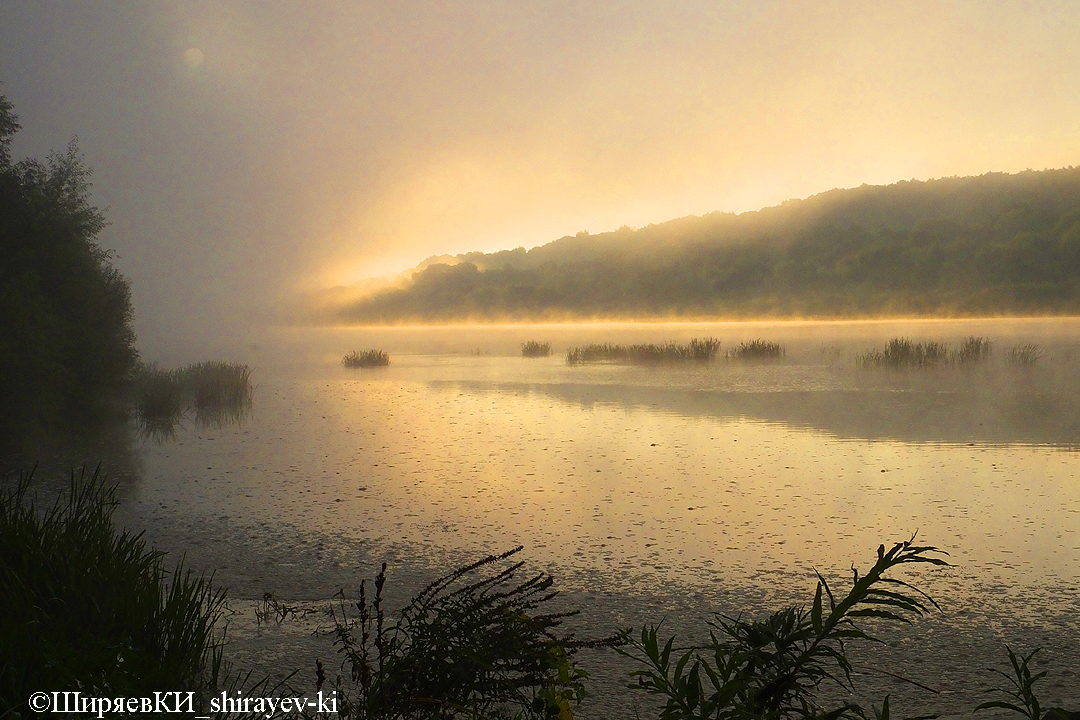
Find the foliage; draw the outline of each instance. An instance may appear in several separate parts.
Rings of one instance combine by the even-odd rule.
[[[551,342],[546,342],[534,341],[530,340],[522,344],[521,349],[522,356],[527,358],[544,357],[550,356],[551,352]]]
[[[627,346],[608,344],[593,344],[568,349],[566,361],[569,366],[593,362],[655,363],[692,360],[702,362],[713,360],[720,347],[720,341],[714,338],[693,338],[686,344],[671,342],[659,344],[635,344]]]
[[[563,319],[567,317],[707,317],[1027,314],[1076,313],[1080,308],[1080,167],[1008,175],[1000,173],[831,191],[756,212],[707,214],[643,227],[555,240],[541,247],[462,255],[416,268],[409,286],[375,293],[342,308],[334,318],[352,322],[465,319]]]
[[[389,364],[390,360],[389,356],[386,352],[375,349],[372,349],[361,352],[357,351],[353,351],[343,357],[342,362],[343,366],[350,368],[373,367],[385,366]]]
[[[771,359],[783,357],[786,353],[784,348],[780,343],[767,341],[760,339],[744,342],[729,352],[729,357],[737,359]]]
[[[628,629],[621,636],[631,647],[618,651],[645,666],[634,672],[638,688],[665,700],[660,720],[699,718],[812,718],[869,717],[864,708],[851,704],[826,710],[817,703],[816,690],[825,679],[852,690],[851,667],[844,644],[853,640],[877,640],[855,623],[865,618],[904,624],[938,606],[931,598],[904,581],[885,576],[894,567],[917,564],[947,565],[935,547],[914,545],[914,537],[887,550],[880,545],[876,564],[862,577],[855,568],[851,590],[838,601],[826,580],[819,573],[815,598],[809,610],[799,606],[786,608],[762,620],[752,621],[720,616],[712,623],[709,646],[676,649],[674,636],[662,643],[658,626],[644,626],[636,639]],[[887,697],[879,714],[888,715]]]
[[[68,490],[42,513],[28,496],[33,472],[21,475],[16,486],[0,494],[0,605],[6,609],[0,616],[0,717],[22,705],[32,692],[53,689],[80,689],[90,696],[145,696],[157,691],[205,691],[216,685],[223,672],[222,653],[224,639],[214,630],[223,610],[225,591],[213,589],[208,579],[186,572],[181,561],[170,574],[164,567],[163,554],[147,548],[141,534],[115,530],[110,517],[116,504],[114,487],[107,487],[99,469],[90,476],[72,474]]]
[[[0,95],[0,258],[0,404],[6,409],[0,421],[0,437],[18,437],[69,430],[88,419],[116,414],[113,402],[130,377],[138,358],[134,343],[129,282],[110,264],[111,252],[100,247],[96,238],[106,224],[103,214],[90,203],[89,173],[73,140],[65,152],[50,155],[45,164],[31,158],[12,165],[10,158],[10,138],[19,127],[9,102]]]
[[[1011,710],[1033,720],[1042,720],[1040,703],[1034,692],[1034,684],[1046,675],[1046,670],[1033,675],[1030,668],[1030,662],[1040,649],[1034,650],[1026,656],[1017,656],[1010,647],[1006,646],[1013,672],[1011,676],[1005,672],[992,668],[987,671],[1000,675],[1008,680],[1012,685],[1012,689],[994,688],[990,692],[1003,693],[1011,697],[1014,701],[990,701],[980,704],[974,711],[995,708]]]
[[[542,613],[537,610],[555,597],[552,578],[541,573],[520,581],[515,578],[523,563],[519,561],[501,569],[494,567],[521,551],[520,547],[497,556],[488,556],[436,580],[414,597],[392,622],[386,619],[383,603],[386,564],[374,580],[375,598],[369,604],[365,582],[361,584],[359,600],[352,605],[358,614],[350,619],[344,598],[335,612],[335,644],[343,657],[342,668],[347,671],[347,680],[339,679],[340,710],[344,718],[432,718],[485,717],[572,718],[572,705],[582,700],[587,673],[571,660],[580,648],[610,645],[615,639],[584,641],[554,633],[564,619],[576,612]]]

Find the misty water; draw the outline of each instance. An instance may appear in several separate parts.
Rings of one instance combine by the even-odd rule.
[[[856,649],[857,683],[867,700],[891,693],[895,711],[969,713],[993,680],[985,667],[1006,667],[1005,643],[1026,653],[1038,645],[1050,675],[1041,684],[1044,704],[1080,705],[1080,320],[988,320],[919,322],[545,325],[541,326],[278,329],[232,357],[255,367],[254,410],[239,426],[179,428],[173,440],[141,442],[121,478],[120,522],[145,530],[152,543],[230,587],[232,659],[259,674],[301,669],[296,684],[309,685],[317,656],[338,670],[330,638],[312,632],[330,625],[324,611],[339,588],[350,594],[386,560],[392,606],[455,565],[523,544],[527,567],[555,575],[559,608],[580,608],[574,628],[592,636],[656,621],[687,640],[700,638],[711,612],[760,617],[788,603],[812,601],[815,568],[840,587],[874,562],[877,547],[912,537],[946,550],[954,567],[905,576],[937,599],[943,611],[887,634],[889,646]],[[591,342],[653,342],[717,336],[725,349],[758,337],[783,343],[787,356],[777,361],[648,366],[564,364],[565,348]],[[862,369],[855,358],[897,336],[957,344],[968,335],[989,337],[995,351],[984,364],[915,370]],[[649,698],[626,690],[628,664],[607,651],[580,657],[596,679],[582,717],[648,714]],[[305,613],[279,624],[256,624],[255,606],[266,591]],[[390,367],[346,370],[339,361],[348,350],[388,350]],[[1044,356],[1031,367],[1006,363],[1010,346],[1037,342]],[[519,344],[528,339],[552,342],[549,358],[522,359]],[[891,678],[879,670],[909,678],[931,690]]]

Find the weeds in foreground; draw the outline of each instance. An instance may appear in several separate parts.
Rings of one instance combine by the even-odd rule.
[[[864,618],[906,623],[938,606],[928,595],[905,582],[886,575],[897,566],[918,564],[949,565],[937,555],[944,553],[931,546],[914,546],[914,537],[887,550],[880,545],[876,564],[862,577],[855,568],[851,590],[838,600],[828,583],[819,573],[815,598],[809,610],[797,606],[784,609],[763,620],[749,621],[719,615],[713,623],[709,646],[676,649],[674,636],[662,644],[658,626],[644,626],[637,638],[627,629],[620,636],[630,648],[617,650],[645,667],[632,673],[637,679],[636,687],[665,700],[660,720],[682,720],[692,718],[879,718],[888,716],[888,697],[872,715],[855,703],[829,709],[819,706],[816,695],[817,686],[827,680],[852,690],[851,666],[846,653],[846,643],[855,640],[877,641],[855,623]]]
[[[349,368],[361,368],[387,366],[390,362],[389,356],[386,352],[375,349],[371,349],[362,352],[358,351],[353,351],[343,357],[342,362],[343,366]]]
[[[210,579],[190,574],[179,562],[171,573],[164,568],[163,555],[147,547],[141,534],[115,530],[110,517],[116,505],[115,488],[106,486],[104,476],[97,470],[89,477],[72,473],[68,490],[42,513],[29,496],[33,472],[22,474],[13,489],[0,493],[0,608],[0,714],[22,712],[31,693],[47,689],[82,689],[87,695],[151,695],[156,691],[193,691],[201,695],[215,687],[225,674],[222,656],[225,637],[215,629],[223,611],[225,591],[212,588]]]
[[[1010,351],[1007,357],[1007,362],[1014,365],[1025,366],[1030,366],[1035,364],[1044,357],[1042,350],[1039,345],[1032,343],[1016,344]]]
[[[335,612],[334,644],[343,656],[342,667],[347,673],[347,681],[339,679],[340,710],[342,718],[446,718],[471,717],[572,718],[572,708],[585,694],[584,681],[589,675],[573,663],[573,656],[580,648],[612,645],[615,639],[579,640],[555,634],[564,619],[577,612],[542,613],[538,610],[556,596],[552,578],[541,573],[517,580],[522,561],[498,569],[522,547],[497,556],[489,556],[436,580],[422,591],[390,621],[383,607],[386,564],[374,580],[374,601],[368,601],[366,582],[361,584],[359,601],[349,604],[343,598]],[[350,618],[350,604],[357,614]]]
[[[530,340],[521,345],[521,355],[526,358],[547,357],[551,355],[551,342],[546,342],[534,341]]]
[[[694,338],[684,345],[671,342],[660,344],[636,344],[627,346],[610,344],[593,344],[569,349],[566,358],[567,365],[575,365],[594,362],[619,362],[644,364],[681,361],[695,361],[704,362],[713,360],[720,349],[721,344],[719,340],[711,338]]]
[[[743,360],[768,359],[774,359],[782,357],[786,355],[785,349],[780,343],[762,340],[763,339],[757,339],[741,343],[735,348],[728,352],[728,358]]]
[[[1046,670],[1033,675],[1030,666],[1030,662],[1040,649],[1034,650],[1026,656],[1017,656],[1010,647],[1006,646],[1013,673],[1010,675],[1000,670],[991,668],[987,670],[1002,676],[1012,684],[1012,688],[993,688],[989,692],[1003,693],[1011,697],[1012,701],[990,701],[980,704],[974,711],[996,708],[1011,710],[1032,720],[1042,720],[1040,703],[1034,691],[1034,684],[1046,675]]]

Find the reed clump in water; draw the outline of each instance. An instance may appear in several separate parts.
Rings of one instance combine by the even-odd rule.
[[[172,370],[165,370],[153,364],[144,365],[136,372],[134,401],[136,419],[145,434],[159,436],[172,434],[174,428],[189,410],[198,423],[210,425],[220,425],[226,422],[239,422],[250,408],[252,400],[251,368],[247,365],[221,361],[207,361]]]
[[[137,422],[149,434],[168,434],[181,419],[184,411],[184,400],[182,390],[175,371],[161,369],[155,363],[141,366],[136,374],[134,403]]]
[[[33,472],[22,474],[14,488],[0,492],[0,605],[5,609],[0,616],[0,717],[25,711],[27,698],[46,687],[80,689],[85,695],[133,697],[171,691],[204,693],[224,679],[224,636],[217,625],[224,611],[225,591],[213,588],[207,578],[195,576],[178,564],[171,572],[165,568],[163,554],[148,548],[142,534],[114,528],[115,487],[109,487],[99,469],[90,476],[72,473],[68,490],[43,511],[35,506],[30,490]]]
[[[220,361],[208,361],[190,365],[178,371],[177,375],[184,397],[189,398],[198,422],[217,424],[228,421],[239,421],[251,404],[252,388],[250,381],[251,369],[246,365]]]
[[[886,345],[883,351],[869,351],[858,356],[856,361],[864,368],[885,367],[897,369],[904,368],[919,368],[935,366],[948,358],[947,347],[944,343],[933,342],[917,343],[908,338],[893,338]]]
[[[768,341],[761,339],[757,339],[741,343],[736,347],[728,352],[728,357],[733,359],[746,360],[769,359],[777,359],[786,356],[786,350],[780,343]]]
[[[960,347],[953,355],[954,361],[960,364],[977,363],[987,360],[991,354],[992,345],[988,338],[971,336],[967,338],[962,342]]]
[[[547,357],[551,355],[551,342],[543,342],[530,340],[521,345],[521,353],[522,357],[530,358]]]
[[[362,352],[358,351],[353,351],[343,357],[342,362],[343,366],[349,368],[361,368],[387,366],[390,362],[390,357],[385,351],[374,349],[370,349]]]
[[[685,344],[670,342],[659,344],[635,344],[631,345],[595,344],[570,348],[567,353],[566,361],[568,365],[575,365],[596,362],[620,362],[642,364],[685,361],[693,361],[706,362],[714,359],[720,348],[721,344],[719,340],[711,338],[694,338]]]
[[[1034,343],[1016,344],[1010,351],[1007,357],[1007,362],[1014,365],[1027,366],[1036,364],[1044,355],[1040,346]]]

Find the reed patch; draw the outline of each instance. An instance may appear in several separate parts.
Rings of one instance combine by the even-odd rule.
[[[376,349],[370,349],[363,351],[353,351],[345,355],[341,361],[343,366],[347,368],[365,368],[386,366],[390,364],[390,356],[384,351]]]
[[[614,363],[647,364],[688,361],[707,362],[715,358],[721,346],[719,339],[709,338],[694,338],[684,345],[674,342],[625,345],[605,344],[594,344],[570,348],[567,353],[566,362],[569,365],[604,362]]]
[[[551,355],[552,350],[550,342],[545,342],[529,340],[521,344],[521,353],[522,357],[530,358],[547,357]]]
[[[758,339],[743,342],[734,348],[728,351],[727,356],[732,359],[741,360],[757,360],[778,359],[786,356],[786,349],[780,343]]]

